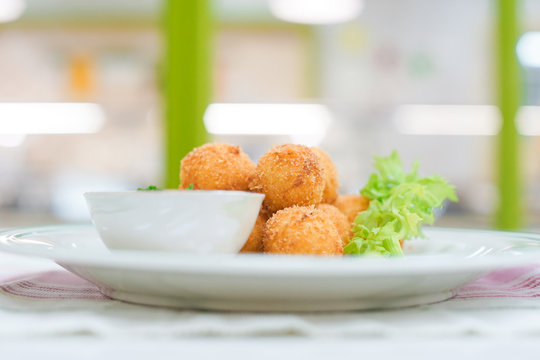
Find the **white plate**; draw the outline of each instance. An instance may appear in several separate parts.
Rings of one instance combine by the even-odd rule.
[[[424,230],[427,238],[411,241],[406,245],[406,256],[401,258],[326,257],[304,256],[238,255],[207,255],[141,251],[107,250],[91,225],[76,226],[55,226],[13,229],[0,233],[0,250],[52,259],[73,273],[96,284],[103,293],[113,298],[135,303],[183,308],[246,311],[333,311],[401,307],[442,301],[451,297],[454,289],[471,281],[494,269],[540,262],[540,235],[504,232],[442,229],[432,228]]]

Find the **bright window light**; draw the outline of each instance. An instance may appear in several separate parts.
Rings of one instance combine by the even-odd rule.
[[[501,119],[499,110],[496,106],[484,105],[405,105],[398,107],[394,115],[394,121],[395,125],[399,131],[405,134],[420,135],[495,135],[499,132],[501,125]]]
[[[524,106],[519,109],[517,120],[517,124],[519,133],[526,136],[540,136],[540,106]]]
[[[519,60],[523,66],[532,67],[540,67],[540,32],[528,32],[523,34],[517,43],[516,50]]]
[[[0,23],[10,22],[18,19],[24,12],[26,8],[26,4],[25,0],[0,0]]]
[[[284,21],[307,24],[325,24],[340,23],[352,20],[359,15],[364,5],[362,0],[270,0],[269,5],[270,9],[274,16]]]
[[[105,121],[105,115],[100,105],[89,103],[0,103],[0,135],[31,134],[61,134],[94,133],[98,132],[102,127]]]
[[[216,103],[208,106],[204,116],[204,123],[209,133],[221,135],[288,135],[302,143],[309,143],[314,145],[323,139],[332,120],[332,114],[326,106],[319,104],[266,104]]]

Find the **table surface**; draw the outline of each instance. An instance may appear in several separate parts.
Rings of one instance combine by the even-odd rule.
[[[363,357],[382,359],[393,359],[397,356],[403,359],[454,359],[458,356],[462,359],[490,358],[495,359],[540,359],[540,331],[527,333],[525,337],[520,335],[520,326],[515,324],[516,336],[494,336],[474,333],[457,336],[415,336],[395,338],[382,336],[360,337],[341,337],[337,336],[321,337],[291,336],[233,336],[229,337],[211,336],[180,337],[172,338],[159,336],[144,338],[139,338],[135,341],[115,336],[84,334],[55,334],[48,336],[33,337],[22,334],[8,339],[0,339],[3,359],[35,359],[37,355],[41,359],[72,359],[75,353],[77,359],[116,358],[142,359],[158,356],[160,358],[178,358],[183,356],[187,358],[208,359],[224,358],[275,359],[279,357],[320,359],[331,358],[349,359]],[[0,280],[31,273],[50,271],[64,271],[61,267],[49,260],[25,257],[0,252]],[[540,297],[538,306],[511,309],[501,304],[501,310],[493,309],[487,310],[481,316],[491,319],[493,326],[504,326],[515,317],[520,325],[527,317],[532,322],[540,322]],[[51,314],[31,310],[9,313],[10,321],[17,319],[38,323]],[[446,310],[445,319],[478,314],[481,310]],[[7,326],[0,311],[0,328]],[[392,313],[399,317],[399,311]]]
[[[505,359],[536,360],[540,359],[540,346],[538,340],[511,340],[495,341],[488,339],[457,340],[453,339],[439,340],[424,340],[420,339],[391,341],[378,339],[365,340],[361,339],[325,339],[281,338],[248,338],[220,339],[210,338],[182,339],[171,341],[148,340],[144,341],[110,341],[106,339],[59,339],[2,343],[2,357],[6,359],[29,360],[49,360],[76,359],[80,360],[115,359],[143,360],[152,359],[250,359],[265,360],[288,359],[337,359],[342,360],[377,359],[454,360]]]
[[[139,359],[147,359],[154,356],[161,358],[177,358],[181,356],[200,359],[232,358],[261,359],[275,359],[279,357],[321,359],[331,358],[350,359],[358,359],[360,354],[364,357],[382,359],[395,359],[396,355],[403,359],[453,359],[458,356],[462,359],[488,358],[493,359],[540,359],[540,332],[537,337],[531,336],[523,338],[515,337],[505,338],[473,335],[447,338],[433,337],[397,339],[391,338],[363,338],[353,337],[341,338],[337,337],[319,338],[297,336],[217,337],[155,338],[139,339],[135,342],[115,337],[101,336],[97,337],[80,334],[55,335],[50,337],[35,338],[20,336],[5,342],[0,339],[3,359],[35,359],[38,354],[41,359],[72,359],[75,353],[78,359],[114,358],[121,354],[120,358]],[[62,270],[59,266],[47,260],[23,257],[0,252],[1,278],[16,273],[21,274],[41,271]],[[23,319],[29,316],[39,323],[44,314],[24,311],[17,314]],[[462,312],[456,312],[456,316],[463,316]],[[0,315],[0,328],[4,324]]]

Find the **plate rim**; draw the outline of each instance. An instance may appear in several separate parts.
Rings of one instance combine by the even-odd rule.
[[[45,247],[40,247],[38,251],[10,244],[12,238],[58,229],[62,231],[77,230],[92,231],[98,239],[99,237],[92,224],[55,224],[51,225],[31,226],[0,230],[0,250],[15,254],[49,259],[63,265],[71,266],[78,265],[97,267],[154,271],[169,271],[187,273],[203,273],[228,276],[244,274],[249,269],[249,275],[266,276],[290,276],[292,271],[299,276],[349,276],[353,277],[361,275],[380,276],[387,276],[399,273],[412,274],[429,272],[433,274],[453,272],[486,271],[504,267],[523,266],[540,263],[540,253],[517,255],[507,254],[496,254],[474,257],[459,257],[446,254],[411,256],[399,258],[381,258],[333,257],[298,255],[293,256],[261,254],[214,254],[174,253],[158,251],[121,250],[80,253],[59,249],[44,251]],[[540,234],[535,233],[493,230],[435,227],[423,228],[425,233],[447,232],[507,236],[514,239],[540,242]]]

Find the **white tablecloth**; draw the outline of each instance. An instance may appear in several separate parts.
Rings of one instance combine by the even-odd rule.
[[[319,339],[384,339],[399,340],[422,339],[438,340],[475,338],[507,340],[540,339],[540,266],[530,266],[518,269],[501,271],[461,290],[455,299],[435,304],[396,310],[313,314],[278,314],[181,311],[128,304],[102,297],[91,284],[74,276],[53,263],[42,259],[33,259],[0,253],[0,339],[14,341],[31,338],[35,340],[77,337],[114,339],[119,341],[157,339],[162,341],[198,337],[226,338],[237,337],[277,337],[290,336]]]

